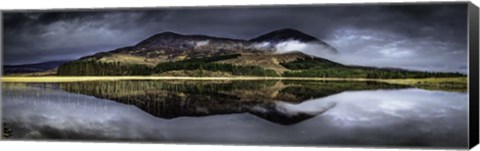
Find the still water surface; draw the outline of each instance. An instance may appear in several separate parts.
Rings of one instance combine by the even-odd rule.
[[[467,143],[467,93],[458,92],[434,91],[387,84],[359,82],[282,81],[124,81],[104,82],[42,83],[2,83],[2,119],[12,131],[12,136],[7,139],[85,140],[193,143],[308,145],[342,145],[406,146],[421,147],[465,147]]]

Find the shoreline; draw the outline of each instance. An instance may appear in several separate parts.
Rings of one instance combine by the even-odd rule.
[[[332,78],[306,77],[251,77],[247,76],[227,77],[198,77],[176,76],[37,76],[33,77],[19,76],[2,76],[0,78],[1,82],[24,82],[28,83],[35,82],[70,82],[93,81],[105,81],[128,80],[207,80],[205,81],[214,80],[297,80],[320,81],[372,81],[383,82],[400,81],[431,80],[455,80],[467,79],[467,77],[449,77],[427,78],[418,78],[396,79],[379,79],[357,78],[338,78],[330,77]]]
[[[394,84],[410,86],[424,89],[437,90],[459,91],[464,92],[468,90],[468,81],[467,77],[449,77],[427,78],[418,78],[396,79],[378,79],[356,78],[333,78],[305,77],[249,77],[245,76],[229,77],[185,77],[163,76],[37,76],[33,77],[17,76],[4,76],[0,78],[2,83],[47,83],[78,82],[101,81],[141,80],[157,80],[161,81],[168,80],[179,80],[202,81],[224,81],[247,80],[274,80],[307,81],[341,81],[364,82],[378,82],[390,84]]]
[[[429,80],[446,81],[450,81],[454,80],[456,81],[467,80],[467,77],[452,77],[430,78],[417,78],[395,79],[379,79],[357,78],[330,78],[308,77],[250,77],[246,76],[228,77],[203,77],[167,76],[39,76],[35,77],[15,76],[2,76],[0,78],[1,82],[24,82],[28,83],[33,82],[69,82],[92,81],[105,81],[128,80],[205,80],[209,81],[214,80],[296,80],[319,81],[375,81],[382,82],[403,81],[403,83],[409,83],[414,82],[420,80]]]
[[[327,78],[305,77],[249,77],[245,76],[231,77],[198,77],[176,76],[40,76],[36,77],[10,76],[4,76],[0,78],[2,82],[23,82],[27,83],[34,82],[70,82],[93,81],[105,81],[128,80],[183,80],[202,81],[225,80],[299,80],[322,81],[365,81],[380,80],[378,79],[351,78]]]

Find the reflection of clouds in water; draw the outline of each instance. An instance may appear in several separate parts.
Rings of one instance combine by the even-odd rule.
[[[104,100],[100,100],[94,97],[79,95],[74,95],[59,91],[44,91],[38,88],[32,88],[24,91],[19,89],[15,90],[2,90],[5,94],[2,99],[3,120],[14,128],[19,128],[15,132],[14,138],[20,137],[33,138],[62,138],[79,139],[83,138],[90,139],[149,139],[148,134],[153,132],[150,124],[144,124],[150,121],[144,119],[157,119],[145,113],[139,112],[137,108],[133,106],[120,104],[112,101]],[[158,132],[154,139],[163,138]],[[131,124],[128,122],[138,123],[140,124]],[[157,128],[162,125],[156,125]],[[137,130],[142,128],[142,131]]]
[[[324,124],[324,129],[330,129],[326,133],[332,136],[331,140],[333,144],[343,144],[347,140],[355,138],[359,140],[350,140],[352,144],[360,145],[365,143],[370,144],[412,145],[417,146],[443,146],[447,147],[456,146],[466,146],[467,138],[467,95],[460,93],[421,90],[419,89],[404,89],[402,90],[387,90],[346,92],[323,99],[320,101],[332,102],[336,102],[337,106],[314,119],[300,124],[305,125],[316,125]]]
[[[285,126],[272,123],[250,114],[219,115],[203,117],[183,117],[167,120],[154,117],[131,105],[127,105],[83,95],[69,94],[59,91],[54,91],[46,93],[37,93],[41,90],[34,89],[27,92],[3,89],[3,120],[13,127],[15,137],[37,137],[100,140],[137,140],[152,141],[222,143],[259,144],[335,145],[398,145],[458,147],[466,145],[467,137],[466,116],[467,94],[413,89],[365,91],[346,92],[320,99],[307,101],[297,105],[289,104],[281,104],[284,110],[291,113],[302,112],[315,112],[335,103],[335,106],[324,113],[298,124]],[[14,96],[19,93],[23,94],[21,98]]]
[[[430,91],[415,89],[407,89],[405,90],[385,90],[362,92],[347,92],[324,99],[324,101],[330,101],[337,102],[339,105],[325,114],[323,116],[331,116],[331,118],[340,123],[351,124],[357,126],[361,125],[372,126],[380,124],[371,121],[378,121],[385,125],[388,122],[396,122],[404,120],[423,120],[425,121],[453,117],[451,116],[464,117],[463,120],[466,121],[467,96],[459,93],[448,93],[437,91]]]

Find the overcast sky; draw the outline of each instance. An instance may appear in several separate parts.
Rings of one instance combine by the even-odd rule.
[[[451,4],[407,5],[320,5],[313,6],[237,7],[190,8],[164,8],[133,10],[76,11],[20,12],[9,12],[3,14],[3,37],[4,63],[9,65],[75,59],[98,52],[107,51],[122,47],[133,45],[154,34],[166,31],[170,31],[186,34],[198,34],[239,39],[249,39],[274,30],[284,28],[293,28],[313,36],[335,47],[339,52],[336,57],[328,58],[335,61],[346,64],[434,71],[467,72],[467,4]]]

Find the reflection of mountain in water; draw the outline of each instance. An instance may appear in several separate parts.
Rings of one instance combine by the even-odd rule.
[[[249,113],[270,121],[284,125],[297,123],[313,117],[322,113],[334,106],[333,104],[326,104],[322,106],[307,110],[303,110],[297,106],[307,100],[324,97],[345,91],[357,90],[398,88],[402,86],[379,83],[365,82],[332,82],[310,81],[101,81],[91,82],[63,83],[59,84],[60,88],[69,92],[94,96],[100,98],[112,100],[123,103],[134,105],[151,114],[158,117],[168,119],[185,116],[204,116],[221,114],[242,113]]]

